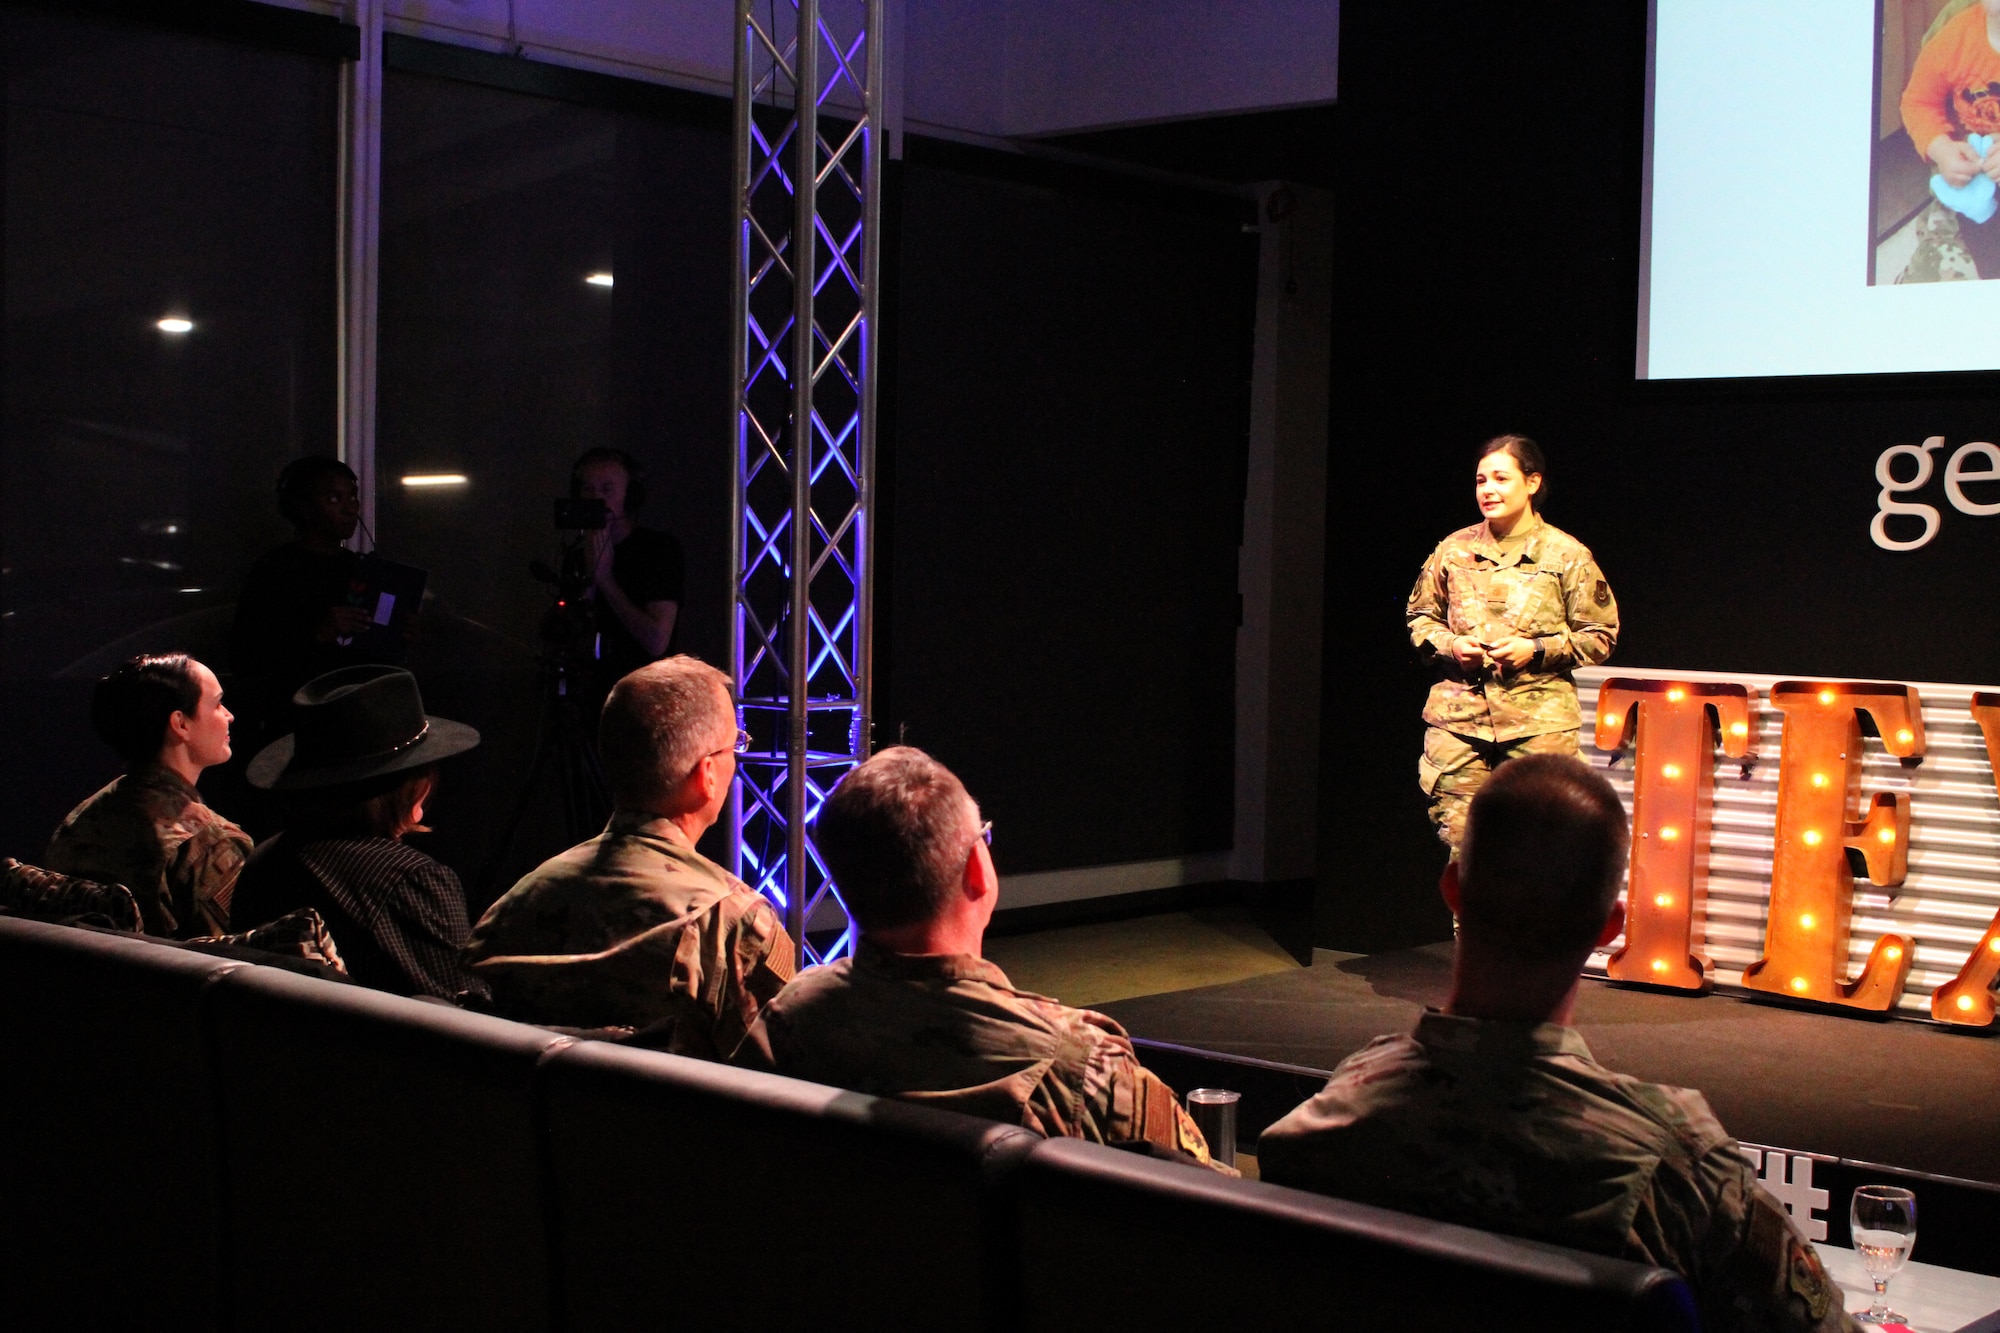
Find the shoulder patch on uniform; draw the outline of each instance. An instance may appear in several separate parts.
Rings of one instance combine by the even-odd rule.
[[[1596,605],[1600,607],[1606,606],[1610,603],[1611,597],[1606,581],[1600,578],[1595,582],[1593,597]]]
[[[1789,1284],[1793,1292],[1804,1302],[1811,1317],[1816,1322],[1824,1319],[1832,1305],[1834,1285],[1825,1273],[1816,1255],[1806,1242],[1794,1236],[1790,1241],[1789,1268]]]

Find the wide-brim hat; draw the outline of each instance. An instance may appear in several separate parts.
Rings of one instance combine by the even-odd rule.
[[[246,767],[247,781],[259,788],[285,790],[330,788],[427,765],[477,746],[480,733],[469,725],[426,714],[415,677],[404,669],[379,665],[358,665],[323,674],[300,688],[291,700],[294,731],[263,748]]]

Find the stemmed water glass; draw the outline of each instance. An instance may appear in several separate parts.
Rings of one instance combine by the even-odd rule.
[[[1853,1248],[1874,1283],[1874,1298],[1870,1310],[1853,1317],[1862,1324],[1907,1323],[1906,1317],[1889,1309],[1886,1294],[1889,1278],[1901,1268],[1913,1248],[1916,1235],[1916,1205],[1912,1192],[1898,1187],[1870,1185],[1857,1188],[1852,1197],[1850,1216]]]

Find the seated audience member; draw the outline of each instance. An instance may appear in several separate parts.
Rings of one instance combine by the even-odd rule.
[[[290,813],[285,830],[257,846],[238,885],[236,919],[247,927],[310,906],[323,918],[351,978],[360,985],[398,993],[448,998],[484,989],[459,958],[469,930],[463,888],[452,870],[401,841],[408,833],[424,831],[424,806],[435,790],[439,762],[478,745],[478,732],[470,726],[426,714],[415,677],[398,667],[360,665],[333,671],[308,682],[291,700],[294,732],[271,743],[252,760],[246,774],[252,785],[284,794]]]
[[[240,828],[203,803],[195,785],[203,769],[229,759],[231,712],[222,704],[222,687],[210,668],[183,655],[132,657],[96,685],[91,715],[94,728],[130,765],[127,772],[74,809],[55,832],[46,855],[47,868],[68,876],[127,887],[137,901],[146,933],[181,938],[223,933],[230,927],[232,893],[252,844]]]
[[[1015,989],[1001,970],[981,957],[983,935],[997,900],[998,880],[977,807],[955,775],[919,749],[897,746],[876,754],[845,777],[821,806],[816,844],[861,933],[854,956],[800,975],[769,1004],[736,1058],[742,1064],[861,1092],[897,1097],[1020,1125],[1047,1135],[1153,1147],[1209,1164],[1207,1144],[1170,1089],[1140,1064],[1123,1029],[1109,1017]]]
[[[1460,860],[1445,871],[1441,890],[1460,921],[1451,996],[1444,1010],[1426,1012],[1409,1036],[1381,1037],[1343,1062],[1324,1089],[1264,1132],[1258,1149],[1262,1179],[1443,1220],[1655,1264],[1685,1276],[1709,1330],[1828,1330],[1852,1328],[1836,1285],[1697,1092],[1651,1084],[1598,1066],[1571,1022],[1584,960],[1624,928],[1620,891],[1628,839],[1625,813],[1610,785],[1573,757],[1531,755],[1503,764],[1472,802]]]
[[[465,953],[477,974],[491,984],[494,1011],[519,1020],[558,1026],[642,1029],[635,1041],[682,1054],[720,1060],[733,1052],[761,1008],[794,973],[794,948],[768,901],[695,850],[698,839],[717,820],[733,783],[739,732],[726,676],[695,657],[677,656],[644,666],[618,680],[603,708],[597,741],[614,809],[604,833],[549,860],[522,879],[481,918]]]

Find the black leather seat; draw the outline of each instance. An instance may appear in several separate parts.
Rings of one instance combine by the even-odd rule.
[[[585,1042],[549,1061],[544,1084],[557,1203],[557,1232],[567,1328],[576,1332],[643,1328],[764,1329],[790,1324],[835,1328],[1002,1328],[1012,1324],[1013,1272],[1003,1194],[1010,1170],[1041,1138],[1018,1127],[659,1053]]]
[[[539,1059],[568,1040],[545,1030],[389,994],[249,967],[226,977],[212,992],[210,1011],[225,1147],[223,1162],[229,1224],[224,1260],[229,1323],[236,1329],[542,1330],[552,1325],[545,1171],[533,1086]]]
[[[1256,1182],[1234,1180],[1069,1139],[1037,1145],[1016,1173],[1025,1330],[1186,1327],[1203,1318],[1229,1328],[1377,1327],[1404,1330],[1629,1330],[1662,1333],[1700,1328],[1690,1292],[1679,1276],[1631,1262],[1481,1232]]]
[[[204,1328],[217,1324],[216,1121],[200,1028],[201,996],[213,980],[244,965],[118,933],[0,917],[0,1192],[0,1322],[11,1328]]]

